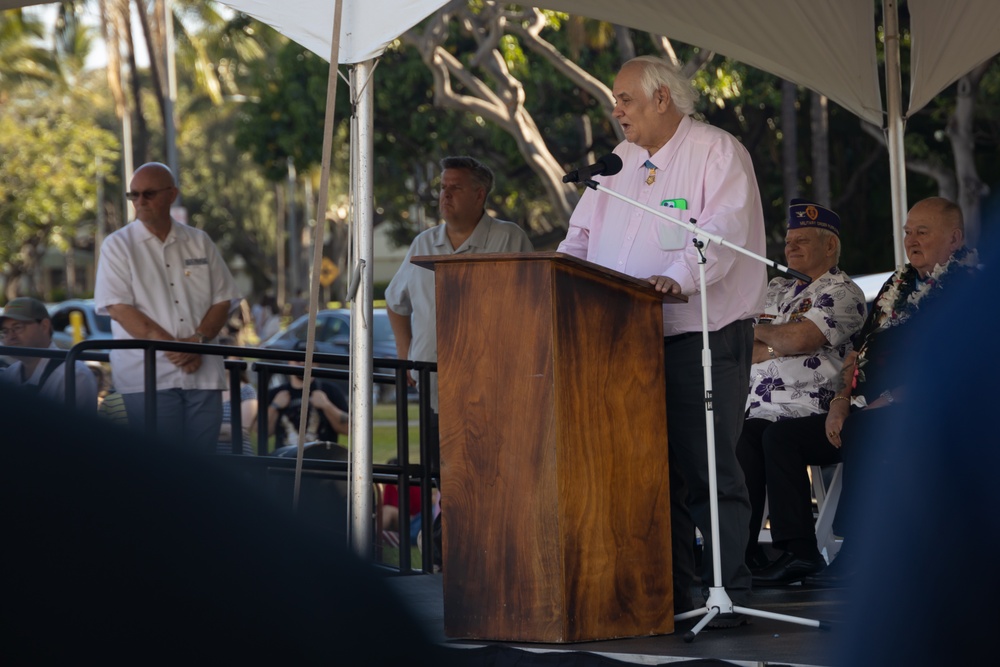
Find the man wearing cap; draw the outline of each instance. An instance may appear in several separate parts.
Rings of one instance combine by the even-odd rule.
[[[826,412],[835,393],[845,358],[852,349],[851,337],[861,328],[865,317],[865,302],[862,290],[837,267],[841,250],[839,216],[827,207],[801,199],[793,199],[790,204],[785,246],[786,261],[789,267],[810,277],[810,283],[787,277],[775,277],[768,285],[765,306],[754,329],[754,345],[746,420],[737,447],[737,454],[745,475],[752,507],[746,563],[753,569],[761,569],[768,565],[757,540],[763,517],[766,494],[766,475],[762,442],[766,430],[778,421]],[[817,554],[813,569],[823,569],[823,559]]]
[[[10,301],[0,315],[0,342],[3,346],[45,349],[59,349],[52,341],[52,323],[48,312],[43,303],[31,297],[19,297]],[[65,363],[63,359],[12,355],[17,361],[0,372],[0,380],[19,385],[45,398],[61,402],[65,401]],[[77,406],[81,409],[93,411],[97,409],[97,381],[92,371],[80,360],[75,365],[75,385]]]
[[[241,296],[221,255],[207,233],[172,220],[170,207],[179,193],[171,170],[161,163],[146,163],[134,172],[127,198],[135,203],[136,220],[107,237],[102,246],[95,288],[95,303],[98,313],[111,315],[114,338],[207,343],[214,341],[228,317],[231,301]],[[165,442],[193,448],[204,453],[214,453],[222,419],[222,391],[227,387],[222,356],[170,351],[156,353],[157,432]],[[129,423],[141,427],[146,424],[144,353],[142,349],[117,349],[110,352],[114,384],[123,397]]]

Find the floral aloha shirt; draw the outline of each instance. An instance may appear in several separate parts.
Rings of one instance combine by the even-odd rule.
[[[812,321],[829,342],[814,353],[790,356],[781,356],[754,364],[751,368],[751,384],[747,403],[748,417],[774,421],[811,415],[828,411],[830,399],[836,394],[844,359],[852,348],[851,338],[861,329],[866,311],[863,291],[849,278],[836,267],[805,286],[796,279],[780,277],[771,280],[768,287],[763,315],[758,318],[758,327],[793,322]]]

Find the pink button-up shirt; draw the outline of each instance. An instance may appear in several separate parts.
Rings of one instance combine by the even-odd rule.
[[[697,227],[762,256],[766,248],[762,206],[751,159],[745,148],[729,133],[685,116],[673,137],[654,155],[627,141],[614,148],[625,164],[617,175],[597,178],[605,187],[651,207],[662,207],[665,212],[688,223],[693,217]],[[691,242],[694,235],[674,224],[606,194],[587,189],[571,217],[569,231],[557,250],[641,279],[662,274],[678,282],[684,294],[691,297],[688,303],[664,305],[664,335],[701,331],[701,315],[698,255]],[[727,248],[708,242],[705,252],[707,257],[706,274],[709,330],[715,331],[732,322],[760,314],[767,285],[765,264]],[[643,164],[648,160],[657,167],[655,182],[647,184],[648,169]]]

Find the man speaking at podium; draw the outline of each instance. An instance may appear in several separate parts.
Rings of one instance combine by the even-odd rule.
[[[614,80],[615,116],[627,138],[613,150],[624,162],[621,172],[601,179],[604,187],[649,206],[670,208],[669,213],[761,256],[765,251],[765,231],[760,197],[750,156],[734,136],[691,118],[697,93],[672,65],[660,58],[644,56],[626,62]],[[743,423],[753,343],[752,318],[763,306],[766,284],[764,264],[724,247],[706,247],[706,274],[709,339],[711,348],[722,573],[722,583],[735,605],[747,605],[752,578],[744,563],[750,507],[744,477],[734,451]],[[664,340],[670,473],[675,614],[694,608],[690,589],[694,583],[694,525],[707,537],[702,580],[705,591],[712,582],[712,553],[702,351],[700,299],[691,297],[688,303],[664,305]],[[569,230],[558,250],[635,277],[647,278],[660,292],[690,296],[699,294],[699,254],[692,244],[693,233],[601,192],[587,189],[571,218]],[[713,619],[711,627],[732,627],[746,622],[739,614],[722,614]]]

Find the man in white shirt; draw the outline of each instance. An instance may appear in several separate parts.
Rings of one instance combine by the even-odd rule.
[[[164,164],[148,163],[135,170],[127,197],[136,204],[136,220],[109,236],[102,245],[95,290],[97,312],[111,315],[114,339],[138,339],[208,343],[214,340],[227,319],[231,301],[242,297],[218,249],[205,232],[171,220],[170,208],[179,193],[172,173]],[[222,416],[221,393],[226,388],[222,356],[181,352],[160,352],[156,353],[157,433],[167,442],[209,453],[215,449]],[[130,424],[145,425],[143,350],[137,349],[111,351],[112,371],[116,388],[122,393]]]
[[[14,347],[59,349],[52,341],[52,323],[47,310],[42,302],[30,297],[19,297],[10,301],[0,315],[0,345]],[[63,359],[28,356],[14,356],[16,361],[0,373],[0,380],[16,384],[36,392],[38,396],[57,401],[61,403],[65,401],[65,363]],[[76,361],[75,369],[76,406],[83,410],[95,411],[97,407],[97,384],[95,374],[81,361]]]

